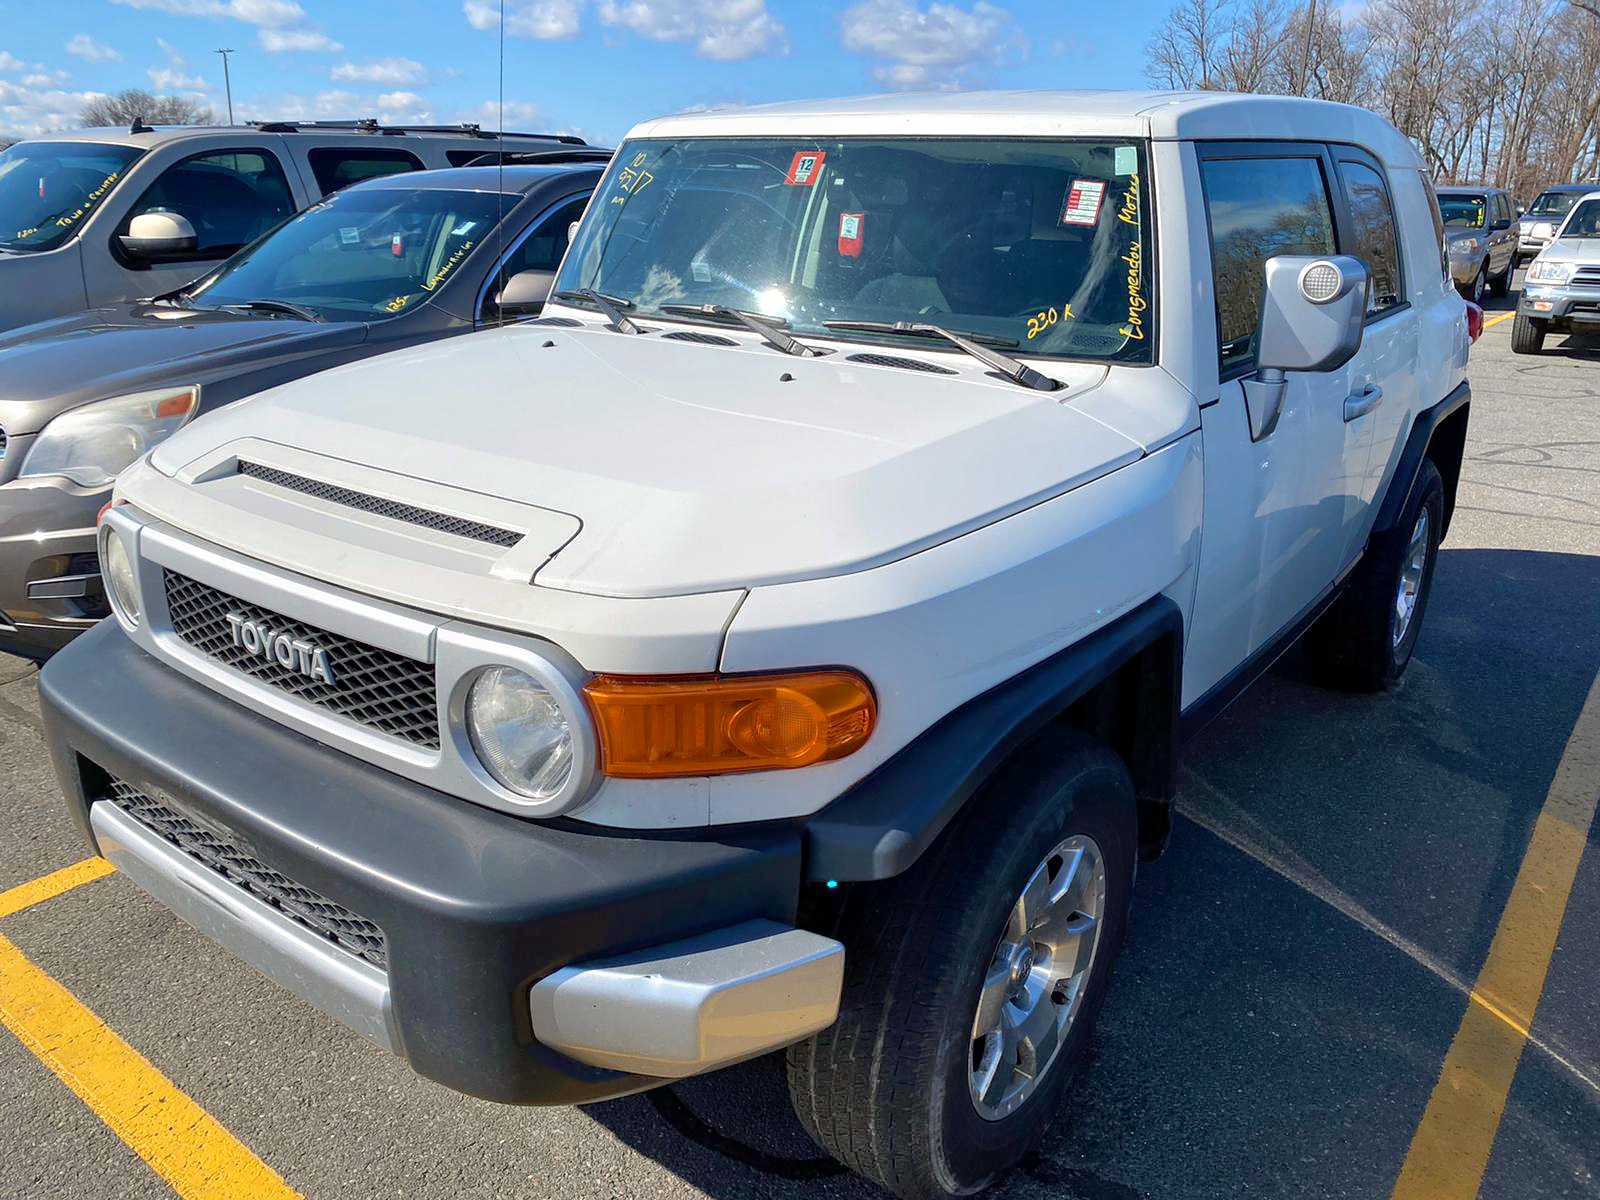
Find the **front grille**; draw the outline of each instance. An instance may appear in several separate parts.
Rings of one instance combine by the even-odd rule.
[[[3,428],[0,428],[0,460],[5,458],[8,442],[8,436]]]
[[[300,885],[258,860],[243,843],[220,828],[203,828],[193,820],[155,798],[123,782],[112,779],[105,799],[209,870],[287,916],[290,920],[360,958],[386,970],[387,962],[386,939],[381,929],[374,923]]]
[[[957,375],[956,371],[921,360],[897,356],[873,353],[861,353],[848,356],[848,361],[870,365],[898,368],[944,375]]]
[[[238,464],[238,474],[320,499],[409,524],[507,548],[514,546],[524,537],[521,533],[379,497],[254,463],[242,461]]]
[[[165,587],[172,629],[180,639],[211,658],[289,694],[364,725],[435,751],[441,747],[433,666],[283,616],[172,571],[166,571]],[[326,651],[332,683],[300,673],[298,658],[290,667],[238,643],[230,615]]]
[[[1576,270],[1571,280],[1572,285],[1585,286],[1600,286],[1600,267],[1583,267]]]

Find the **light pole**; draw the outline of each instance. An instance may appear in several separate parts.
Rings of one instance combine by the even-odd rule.
[[[231,94],[231,78],[229,70],[229,55],[235,51],[231,48],[226,48],[215,51],[221,56],[223,61],[228,112],[228,122],[230,126],[234,124],[234,115]]]

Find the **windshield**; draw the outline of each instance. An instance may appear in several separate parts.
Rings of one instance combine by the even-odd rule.
[[[1580,192],[1549,191],[1539,195],[1528,210],[1530,214],[1541,216],[1559,216],[1565,214],[1581,196]]]
[[[1142,144],[1065,140],[882,139],[796,140],[791,138],[629,141],[619,153],[562,268],[557,290],[588,288],[632,303],[630,314],[660,316],[664,305],[715,304],[784,318],[795,333],[838,337],[825,323],[843,321],[934,323],[1033,355],[1150,362],[1154,337],[1150,218],[1143,188],[1144,150]],[[896,334],[851,331],[849,337],[899,341]]]
[[[1588,199],[1579,204],[1569,215],[1559,230],[1558,237],[1562,239],[1600,237],[1600,200]]]
[[[310,207],[236,255],[184,293],[188,300],[203,306],[220,307],[272,301],[294,304],[330,320],[368,320],[392,317],[425,302],[493,231],[502,207],[508,211],[517,200],[497,193],[398,188],[341,191]]]
[[[53,249],[70,239],[85,217],[106,199],[141,152],[130,147],[92,143],[58,143],[21,142],[0,153],[0,249],[22,252],[34,252]]]
[[[1441,195],[1439,199],[1440,211],[1446,226],[1450,228],[1461,228],[1482,229],[1485,222],[1486,198],[1482,196]]]

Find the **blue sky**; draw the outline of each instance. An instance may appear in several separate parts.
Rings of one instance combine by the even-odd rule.
[[[1166,0],[991,0],[505,0],[507,127],[578,132],[595,140],[615,140],[637,119],[690,108],[912,88],[1143,86],[1144,45],[1169,5]],[[232,47],[236,117],[378,117],[387,121],[495,123],[499,0],[60,0],[48,5],[0,0],[0,134],[31,135],[72,125],[87,96],[132,87],[195,95],[225,113],[219,47]]]

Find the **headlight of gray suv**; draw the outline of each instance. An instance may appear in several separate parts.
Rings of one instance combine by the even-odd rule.
[[[1526,278],[1527,282],[1558,285],[1566,284],[1571,278],[1576,268],[1576,264],[1571,262],[1548,261],[1541,258],[1535,260],[1528,270]]]
[[[104,487],[112,483],[120,472],[187,422],[199,407],[200,388],[196,386],[138,393],[95,402],[64,412],[48,422],[34,440],[19,473],[20,477],[56,475],[65,477],[86,488]]]
[[[1483,244],[1481,239],[1475,237],[1456,239],[1450,243],[1449,248],[1450,253],[1458,257],[1466,257],[1476,253],[1482,249]]]

